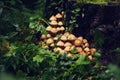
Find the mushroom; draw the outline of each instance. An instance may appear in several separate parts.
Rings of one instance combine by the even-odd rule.
[[[60,41],[58,41],[56,45],[61,47],[64,46],[64,42]]]
[[[70,46],[66,46],[64,49],[64,51],[69,52],[71,47]]]
[[[85,52],[89,52],[91,50],[87,47],[85,48],[84,49]]]
[[[76,48],[78,52],[82,52],[83,51],[81,47],[76,47]]]
[[[42,34],[40,38],[41,39],[43,40],[47,38],[48,37],[44,34]]]
[[[87,39],[83,39],[83,43],[87,43],[88,42]]]
[[[60,26],[64,25],[63,24],[62,21],[59,21],[58,24]]]
[[[95,48],[91,48],[90,51],[92,55],[96,50]]]
[[[85,47],[89,47],[89,43],[85,43],[84,45]]]
[[[63,41],[66,41],[67,39],[67,37],[63,35],[63,37],[62,35],[60,39]]]
[[[47,31],[51,31],[52,27],[50,26],[49,25],[46,29]]]
[[[80,46],[82,42],[81,40],[77,39],[74,41],[74,45],[76,46]]]
[[[67,42],[63,45],[66,46],[64,47],[71,46],[73,45],[69,42]]]
[[[53,42],[50,46],[50,47],[54,47],[55,44]]]
[[[57,20],[55,16],[53,16],[55,15],[51,16],[49,20],[52,21],[56,21]]]
[[[46,35],[48,39],[49,38],[52,36],[49,34]]]
[[[59,19],[63,17],[62,16],[59,12],[58,15],[57,13],[55,17]]]
[[[52,21],[51,20],[50,25],[54,26],[58,25],[57,21]]]
[[[56,37],[53,38],[56,42],[58,39],[57,35]]]
[[[59,47],[56,48],[54,48],[53,51],[56,52],[63,50]]]
[[[87,57],[91,60],[93,60],[94,59],[92,55],[90,55]]]
[[[70,34],[69,32],[65,32],[64,34],[67,38]]]
[[[77,38],[72,34],[71,34],[68,36],[68,40],[75,40]]]
[[[81,36],[77,38],[80,40],[83,41],[83,37]]]
[[[71,50],[75,49],[75,46],[73,44],[70,49]]]
[[[72,57],[73,56],[72,53],[68,53],[67,55],[68,57]]]
[[[65,29],[62,25],[60,28],[61,31],[64,31]]]
[[[50,32],[56,34],[58,31],[56,28],[53,28],[49,31],[52,31]]]
[[[46,43],[48,44],[52,44],[54,42],[52,38],[48,38],[50,39],[47,39]]]

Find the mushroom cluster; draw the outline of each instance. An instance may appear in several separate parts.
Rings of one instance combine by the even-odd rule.
[[[73,56],[72,51],[74,50],[78,51],[75,53],[80,54],[88,55],[88,57],[91,61],[93,59],[93,55],[96,50],[95,48],[90,48],[88,41],[81,36],[80,37],[76,37],[76,36],[68,32],[65,32],[65,28],[63,24],[62,20],[64,16],[64,12],[61,13],[59,13],[55,15],[52,15],[49,20],[50,20],[50,24],[46,29],[46,31],[49,33],[45,34],[42,34],[40,38],[40,44],[42,47],[43,48],[49,49],[55,52],[55,53],[60,52],[62,54],[67,53],[69,57],[70,56]]]

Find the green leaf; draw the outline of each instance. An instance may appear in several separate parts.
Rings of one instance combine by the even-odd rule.
[[[33,56],[33,61],[40,63],[39,62],[41,63],[44,59],[44,58],[38,55],[37,54],[34,58]]]

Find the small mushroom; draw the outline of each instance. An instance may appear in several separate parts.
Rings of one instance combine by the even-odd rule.
[[[56,37],[53,38],[56,42],[58,39],[57,35]]]
[[[85,43],[84,45],[85,47],[89,47],[89,43]]]
[[[67,37],[63,35],[63,37],[62,35],[60,39],[63,41],[66,41],[67,39]]]
[[[46,29],[47,31],[51,31],[52,27],[50,26],[49,25]]]
[[[65,29],[62,25],[60,28],[61,31],[64,31]]]
[[[68,36],[68,40],[75,40],[77,38],[72,34],[71,34]]]
[[[55,34],[59,31],[55,28],[53,28],[50,30],[50,32]]]
[[[57,20],[55,16],[53,16],[55,15],[51,16],[49,20],[52,21],[56,21]]]
[[[54,26],[58,25],[57,21],[52,21],[51,20],[50,25]]]
[[[58,24],[60,26],[64,25],[63,24],[62,21],[59,21]]]
[[[69,32],[65,32],[64,34],[67,38],[70,34]]]
[[[50,39],[47,39],[46,43],[48,44],[52,44],[54,42],[52,38],[48,38]]]
[[[93,53],[97,50],[95,48],[91,48],[90,50],[91,54],[95,54]]]
[[[87,39],[83,39],[83,43],[87,43],[88,42]]]
[[[83,41],[83,37],[81,36],[77,38],[80,40]]]
[[[90,55],[87,57],[91,60],[93,60],[94,59],[92,55]]]
[[[54,47],[55,45],[53,42],[50,46],[50,47]]]
[[[71,47],[69,46],[67,46],[63,49],[67,52],[69,52]]]
[[[54,48],[53,51],[56,52],[63,50],[59,47],[56,48]]]
[[[58,41],[56,45],[62,47],[64,46],[64,42],[60,41]]]
[[[63,17],[62,16],[59,12],[58,15],[57,13],[55,17],[59,19]]]
[[[48,39],[49,38],[52,36],[49,34],[46,35]]]
[[[89,52],[91,50],[87,47],[85,48],[84,49],[85,52]]]
[[[76,48],[78,52],[82,52],[83,51],[81,47],[76,47]]]
[[[70,49],[71,50],[75,49],[75,46],[73,44]]]
[[[66,46],[64,47],[71,46],[73,45],[69,42],[67,42],[63,45]]]
[[[82,41],[78,39],[77,38],[74,42],[75,47],[76,46],[80,46],[82,43]]]
[[[40,38],[41,39],[43,40],[47,38],[48,37],[44,34],[42,34]]]
[[[67,55],[68,57],[72,57],[73,56],[72,53],[68,53]]]

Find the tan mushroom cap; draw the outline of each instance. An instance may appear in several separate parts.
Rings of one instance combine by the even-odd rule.
[[[55,41],[51,38],[50,38],[49,39],[48,38],[46,42],[47,44],[51,44]]]
[[[71,48],[70,46],[66,46],[64,49],[64,51],[69,52]]]
[[[75,47],[76,46],[80,46],[82,43],[82,41],[78,39],[77,38],[74,42]]]
[[[85,52],[89,52],[91,50],[87,47],[85,48],[84,49]]]
[[[50,32],[56,34],[58,32],[57,28],[52,28]]]
[[[53,51],[56,52],[63,50],[59,47],[56,48],[54,48]]]
[[[59,38],[57,36],[53,38],[56,42]]]
[[[83,51],[84,50],[80,47],[76,47],[76,48],[79,53]]]
[[[60,39],[63,41],[66,41],[67,39],[68,38],[64,35],[62,35]]]
[[[63,16],[65,12],[63,11],[61,13]]]
[[[94,59],[92,55],[90,55],[87,57],[91,60],[93,60]]]
[[[90,51],[92,55],[96,50],[95,48],[91,48]]]
[[[73,44],[70,49],[71,50],[75,49],[75,46]]]
[[[49,38],[52,36],[49,34],[46,35],[48,39]]]
[[[73,56],[72,53],[68,53],[67,55],[68,57],[72,57]]]
[[[62,16],[59,12],[58,15],[57,13],[55,17],[59,19],[60,18],[62,18]]]
[[[61,31],[64,31],[65,29],[62,25],[60,28]]]
[[[56,45],[53,43],[49,46],[54,47]]]
[[[58,25],[57,21],[52,21],[51,20],[50,25],[54,26]]]
[[[71,46],[73,45],[69,42],[67,42],[63,45],[66,46],[64,47]]]
[[[68,40],[75,40],[77,38],[72,34],[71,34],[68,36]]]
[[[64,42],[60,41],[58,41],[56,45],[61,47],[64,46]]]
[[[85,43],[84,45],[85,47],[89,47],[89,43]]]
[[[67,38],[70,34],[69,32],[65,32],[64,34]]]
[[[62,26],[63,24],[62,20],[61,22],[60,20],[58,23],[59,26]]]
[[[40,38],[41,39],[46,39],[48,37],[44,34],[42,34]]]
[[[80,40],[83,41],[83,37],[81,36],[77,38]]]
[[[56,21],[57,20],[55,16],[53,15],[52,15],[49,20],[52,21]]]
[[[46,29],[47,31],[51,31],[52,27],[50,26],[49,25]]]
[[[83,43],[87,43],[88,42],[87,39],[83,39]]]

